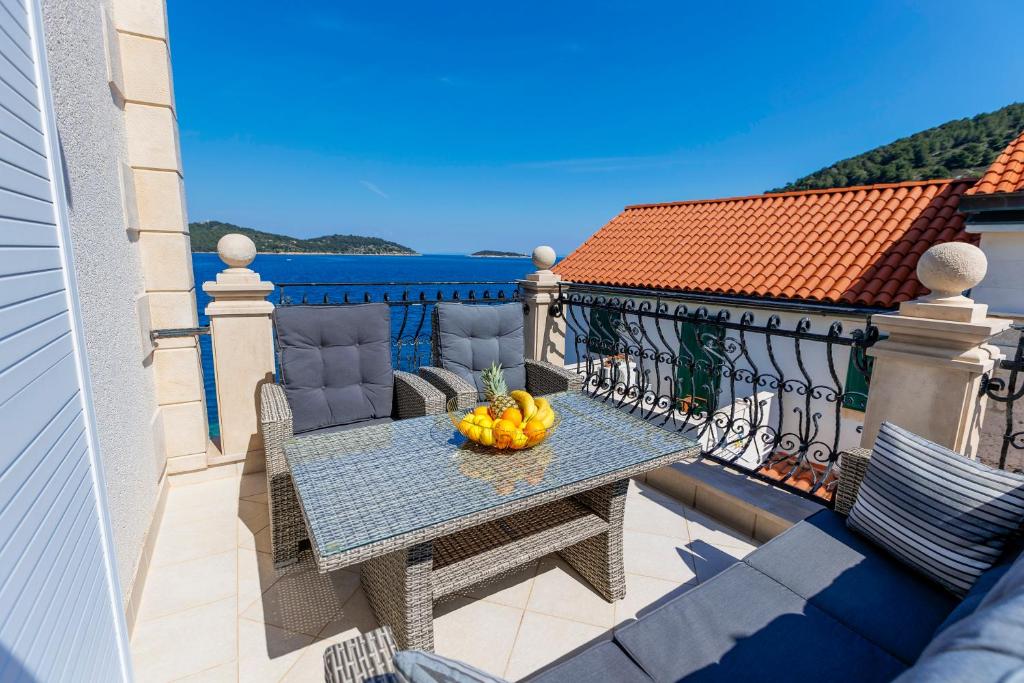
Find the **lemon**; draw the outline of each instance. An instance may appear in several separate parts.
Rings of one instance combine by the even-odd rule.
[[[460,422],[458,426],[458,431],[464,436],[468,436],[469,429],[474,426],[475,426],[470,415],[466,415]]]
[[[472,425],[468,428],[466,436],[470,439],[475,442],[479,442],[481,437],[482,429],[479,425]]]
[[[479,439],[479,443],[484,446],[490,446],[494,445],[495,441],[494,433],[491,428],[481,427],[481,431]]]
[[[473,415],[478,416],[484,416],[488,415],[489,406],[477,406],[473,411]]]

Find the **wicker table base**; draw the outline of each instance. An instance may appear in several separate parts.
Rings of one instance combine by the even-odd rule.
[[[433,650],[433,605],[436,600],[507,573],[552,552],[557,552],[608,601],[620,600],[625,594],[623,559],[623,518],[628,479],[622,479],[570,497],[545,504],[430,541],[424,542],[364,561],[361,574],[362,586],[380,623],[391,628],[399,648]]]

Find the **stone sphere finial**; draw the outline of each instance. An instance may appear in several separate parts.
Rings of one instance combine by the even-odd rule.
[[[549,270],[556,260],[556,253],[552,247],[544,245],[535,248],[532,253],[532,262],[538,270]]]
[[[960,298],[964,291],[972,288],[982,281],[987,271],[987,259],[982,250],[971,244],[960,242],[948,242],[931,247],[919,259],[916,270],[918,280],[932,291],[928,299],[941,299]]]
[[[236,233],[229,233],[220,238],[217,244],[217,251],[221,260],[231,268],[245,268],[255,260],[257,252],[254,242],[247,236]]]

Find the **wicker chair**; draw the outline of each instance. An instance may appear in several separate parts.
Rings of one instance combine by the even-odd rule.
[[[293,428],[295,418],[284,385],[268,381],[261,387],[259,409],[260,429],[264,444],[274,566],[280,569],[298,561],[300,554],[308,545],[308,538],[302,513],[297,500],[283,446],[290,439],[301,439],[308,435],[324,431],[324,429],[314,429],[295,435]],[[390,415],[376,415],[357,420],[339,420],[340,424],[325,427],[332,430],[360,429],[371,423],[442,413],[445,409],[445,397],[441,392],[416,375],[391,369],[393,388]],[[372,312],[371,321],[374,326],[385,326],[381,333],[385,342],[390,344],[389,315],[386,304],[370,304],[385,309]],[[275,310],[275,325],[281,373],[287,384],[288,366],[282,344],[282,322]],[[318,306],[314,307],[286,307],[291,309],[316,308],[317,318],[330,317],[330,309],[367,308],[361,305],[349,307]],[[385,372],[389,372],[390,352],[388,347]],[[331,344],[335,350],[341,347],[337,344]]]
[[[438,304],[432,312],[431,348],[432,358],[432,366],[419,368],[419,375],[443,393],[447,400],[457,399],[457,408],[462,410],[474,407],[480,398],[480,393],[475,386],[463,377],[448,369],[444,369],[444,361],[442,357],[440,335],[442,325],[438,310],[439,306],[463,306],[467,313],[477,311],[482,312],[491,307],[477,306],[462,304]],[[581,390],[584,380],[583,376],[572,370],[548,362],[524,358],[527,391],[534,395],[542,395],[571,390]],[[518,304],[506,304],[510,310],[517,309]]]

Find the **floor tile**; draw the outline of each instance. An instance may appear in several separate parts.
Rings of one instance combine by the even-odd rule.
[[[695,541],[700,540],[715,546],[722,546],[727,545],[740,548],[745,548],[749,551],[757,547],[757,542],[753,539],[738,532],[721,522],[689,507],[686,511],[687,524],[690,540]]]
[[[238,661],[231,661],[206,670],[180,679],[175,683],[237,683],[238,679]]]
[[[689,540],[685,511],[685,506],[681,503],[648,485],[632,481],[626,503],[624,529],[634,530]]]
[[[265,593],[281,575],[274,569],[272,556],[267,553],[261,553],[252,549],[238,548],[237,553],[237,585],[239,610],[244,611]]]
[[[242,475],[238,485],[238,492],[236,497],[241,498],[246,498],[260,494],[266,493],[266,472],[256,472]]]
[[[326,645],[343,641],[379,627],[379,624],[361,588],[357,588],[334,617],[318,634],[318,639]]]
[[[627,572],[673,581],[682,584],[696,577],[691,561],[691,554],[687,548],[688,544],[685,540],[635,531],[626,531],[624,535],[625,568]]]
[[[672,581],[632,574],[626,574],[627,589],[625,599],[615,602],[615,624],[619,624],[624,621],[646,613],[697,585],[696,578],[684,584]]]
[[[249,500],[242,499],[237,501],[237,515],[240,521],[254,533],[268,526],[270,522],[269,509],[267,505]]]
[[[204,671],[235,659],[237,651],[236,635],[237,629],[235,597],[187,610],[168,616],[137,624],[131,642],[136,679],[143,683],[161,683]]]
[[[264,504],[269,504],[269,499],[268,495],[265,491],[255,495],[242,497],[241,499],[244,500],[252,501]]]
[[[516,571],[486,583],[478,585],[460,592],[464,596],[496,603],[513,607],[525,608],[530,594],[538,564],[534,562]]]
[[[509,681],[515,681],[591,642],[610,637],[607,630],[599,627],[527,611],[524,615],[509,662],[504,675]]]
[[[323,654],[327,647],[336,641],[316,640],[301,651],[300,655],[293,665],[281,679],[282,683],[320,683],[324,677],[324,665]]]
[[[459,660],[498,676],[502,675],[509,658],[523,613],[521,609],[484,601],[460,597],[456,597],[445,603],[435,611],[434,631],[435,651],[443,656]]]
[[[243,618],[238,623],[239,645],[238,674],[239,680],[247,683],[278,682],[298,660],[306,647],[313,642],[314,636],[296,633],[267,624],[259,623]]]
[[[161,524],[161,528],[189,522],[219,518],[234,511],[237,500],[238,481],[233,479],[219,479],[212,481],[171,488],[168,493],[168,498]]]
[[[222,553],[237,547],[237,521],[231,516],[197,520],[178,524],[161,524],[152,560],[151,567],[157,567]]]
[[[234,596],[236,592],[236,551],[228,552],[179,563],[152,568],[148,574],[138,619],[144,621]]]
[[[700,540],[689,543],[687,548],[690,552],[692,561],[699,581],[704,582],[746,556],[749,552],[747,548],[728,545],[715,546]]]
[[[359,585],[358,575],[344,570],[323,574],[318,572],[312,562],[308,561],[287,569],[260,598],[242,612],[242,616],[255,621],[264,622],[293,632],[316,636],[323,628],[340,614],[342,607]]]
[[[533,587],[527,608],[532,611],[608,628],[614,624],[614,604],[607,601],[602,597],[574,570],[563,560],[556,556],[549,556],[542,559]]]

